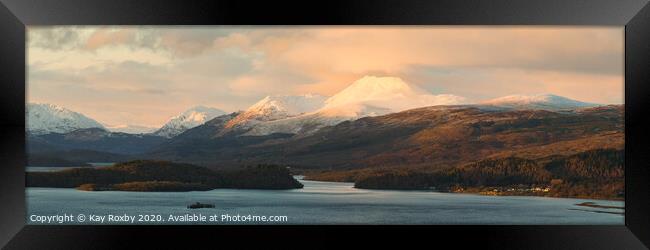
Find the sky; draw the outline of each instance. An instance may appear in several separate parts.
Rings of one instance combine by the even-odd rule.
[[[135,125],[159,127],[172,117],[191,107],[201,105],[213,107],[229,112],[245,109],[267,95],[295,95],[311,93],[331,96],[365,75],[399,77],[434,94],[452,94],[464,97],[471,103],[513,94],[554,94],[586,102],[606,104],[622,104],[624,91],[624,27],[572,26],[354,26],[292,26],[29,26],[28,30],[27,53],[28,62],[27,101],[56,104],[84,114],[108,126]]]

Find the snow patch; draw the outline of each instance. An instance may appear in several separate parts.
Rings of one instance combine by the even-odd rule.
[[[26,109],[26,114],[27,132],[33,134],[38,135],[52,133],[67,133],[78,129],[87,128],[105,128],[100,123],[80,113],[72,111],[63,107],[52,104],[38,103],[28,103]]]
[[[249,128],[259,123],[289,118],[312,112],[322,107],[326,98],[323,96],[312,94],[305,94],[307,95],[289,96],[291,95],[275,96],[268,96],[259,101],[226,124],[225,128]]]
[[[104,126],[110,131],[113,132],[118,132],[132,134],[142,134],[151,133],[155,132],[158,128],[138,125],[115,125],[111,126],[109,125]]]
[[[479,104],[499,107],[517,109],[531,109],[557,111],[558,110],[566,110],[589,107],[600,106],[598,104],[583,102],[551,94],[540,94],[536,95],[511,95],[498,98],[482,102]]]
[[[312,112],[285,119],[277,119],[257,124],[245,135],[265,135],[273,133],[292,133],[296,134],[313,132],[323,127],[337,124],[343,121],[356,119],[369,116],[377,116],[422,107],[440,105],[455,105],[465,103],[465,98],[449,94],[434,95],[415,85],[409,84],[396,77],[387,77],[365,76],[338,93],[324,101],[324,106]]]
[[[365,76],[330,98],[326,100],[326,104],[322,109],[317,112],[327,116],[342,116],[354,118],[381,115],[420,107],[440,105],[451,105],[462,104],[466,98],[449,94],[434,95],[415,85],[406,83],[402,79],[395,77],[387,77]]]
[[[180,114],[171,118],[168,122],[159,129],[152,134],[156,135],[161,136],[169,138],[173,137],[186,131],[187,130],[203,124],[208,121],[216,117],[227,113],[223,111],[215,108],[201,106],[197,106],[187,110]]]

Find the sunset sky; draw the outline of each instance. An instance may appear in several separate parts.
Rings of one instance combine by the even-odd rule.
[[[534,94],[551,93],[582,101],[606,104],[623,104],[623,83],[624,35],[622,27],[485,26],[349,27],[269,27],[173,26],[167,27],[125,26],[113,27],[91,26],[50,26],[46,27],[28,27],[28,102],[52,103],[80,112],[109,126],[128,124],[157,127],[165,123],[167,119],[193,106],[206,105],[230,112],[245,109],[266,95],[287,95],[313,93],[329,96],[334,94],[365,75],[396,76],[436,94],[455,94],[473,102],[514,94]]]

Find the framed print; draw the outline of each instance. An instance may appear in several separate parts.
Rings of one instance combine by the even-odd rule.
[[[216,234],[234,241],[239,236],[268,240],[286,237],[312,241],[324,236],[368,241],[400,234],[410,240],[434,239],[462,245],[475,243],[492,248],[536,248],[643,249],[650,245],[646,121],[650,10],[646,1],[440,1],[334,1],[309,3],[225,1],[183,3],[175,1],[3,1],[0,9],[2,66],[2,178],[2,242],[8,249],[41,248],[117,248],[129,243],[112,239],[139,241],[154,237],[153,247],[169,247],[167,241],[182,235],[197,245]],[[477,239],[466,243],[457,237]]]

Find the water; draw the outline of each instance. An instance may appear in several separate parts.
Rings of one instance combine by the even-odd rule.
[[[574,205],[583,202],[594,202],[599,205],[624,206],[623,201],[611,201],[536,197],[490,196],[430,192],[426,191],[391,191],[354,189],[352,183],[339,183],[300,180],[306,186],[302,189],[288,190],[248,190],[222,189],[207,191],[181,192],[125,192],[115,191],[89,192],[60,188],[27,188],[28,224],[43,224],[30,221],[30,215],[37,215],[41,216],[71,214],[76,218],[77,214],[92,215],[125,215],[136,216],[134,224],[341,224],[533,224],[624,225],[624,216],[619,214],[601,213],[592,211],[622,212],[622,209],[593,208]],[[287,216],[286,222],[169,222],[169,215],[215,215],[220,219],[222,215]],[[158,215],[166,221],[158,222],[137,222],[139,215]],[[186,206],[196,202],[215,204],[215,208],[190,209]],[[131,222],[90,222],[86,221],[82,224],[131,224]],[[81,223],[75,220],[64,224],[74,224]]]

